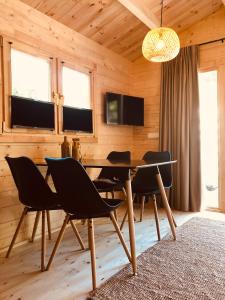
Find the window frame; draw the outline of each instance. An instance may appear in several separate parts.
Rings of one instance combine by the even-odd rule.
[[[56,100],[55,93],[57,87],[56,76],[56,58],[52,57],[49,53],[38,48],[27,45],[16,41],[12,41],[7,39],[3,39],[3,62],[4,84],[4,93],[3,100],[4,104],[3,129],[3,133],[9,134],[14,133],[22,133],[26,135],[34,134],[47,135],[56,135],[58,131],[57,108],[57,104]],[[50,80],[51,100],[50,102],[54,103],[55,130],[32,128],[11,128],[11,101],[10,97],[12,94],[12,88],[11,65],[11,50],[12,48],[19,51],[26,53],[35,57],[46,59],[50,62],[50,76],[51,76]]]
[[[59,58],[57,59],[58,79],[58,95],[59,99],[58,112],[59,135],[67,135],[72,137],[75,136],[91,138],[96,138],[97,136],[96,123],[96,103],[95,98],[96,100],[95,94],[96,78],[95,80],[96,67],[93,63],[93,65],[84,65],[75,61],[71,62],[70,60],[64,60]],[[90,75],[90,84],[91,82],[90,91],[90,98],[91,96],[90,108],[92,111],[93,133],[88,133],[76,131],[63,131],[63,103],[64,105],[63,96],[63,89],[62,74],[62,70],[63,66],[74,70],[80,72],[85,73]]]

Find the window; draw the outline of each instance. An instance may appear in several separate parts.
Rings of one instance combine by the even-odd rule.
[[[91,74],[82,72],[63,66],[62,69],[62,91],[64,98],[64,105],[79,108],[83,108],[90,109],[91,107]]]
[[[19,51],[11,47],[11,92],[13,96],[17,96],[50,102],[51,100],[51,71],[50,60],[38,57]]]
[[[56,58],[50,58],[50,53],[37,48],[22,44],[16,41],[12,42],[6,39],[3,39],[4,87],[4,110],[3,133],[24,133],[25,135],[30,134],[48,134],[53,135],[57,133],[57,107],[54,99],[52,99],[53,91],[56,91]]]
[[[94,64],[79,60],[74,59],[70,62],[65,62],[42,49],[3,38],[3,44],[2,50],[4,69],[4,96],[2,100],[4,108],[3,113],[2,127],[2,132],[7,134],[16,133],[22,133],[26,135],[41,134],[53,135],[66,133],[72,136],[76,133],[82,135],[83,139],[95,138],[95,118],[93,110],[94,106],[93,100],[94,96],[94,74],[96,66]],[[41,138],[37,136],[37,141]]]
[[[218,99],[217,87],[218,81],[218,75],[216,69],[211,71],[203,72],[199,73],[199,78],[200,110],[201,150],[201,164],[202,186],[202,198],[203,208],[211,207],[218,208],[218,179],[219,175],[218,164],[218,156],[219,152],[218,143]]]

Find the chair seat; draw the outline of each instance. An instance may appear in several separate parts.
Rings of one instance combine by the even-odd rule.
[[[71,211],[68,213],[71,214],[70,219],[73,220],[87,219],[98,218],[109,217],[110,213],[111,212],[120,206],[125,201],[118,199],[112,199],[102,198],[102,200],[108,204],[104,211],[99,211],[96,213],[97,212],[86,211],[82,213],[83,212],[76,213],[78,212],[71,213]]]
[[[122,182],[103,178],[97,178],[99,179],[95,179],[93,182],[96,188],[99,192],[103,192],[118,191],[122,190],[123,186],[124,186]]]
[[[44,200],[42,203],[37,203],[37,204],[32,206],[32,207],[27,206],[29,212],[35,211],[52,210],[58,210],[62,209],[62,207],[59,203],[59,201],[58,197],[56,193],[51,192],[50,196],[49,194],[48,203],[47,200],[45,204]]]
[[[53,210],[61,210],[63,209],[61,205],[59,204],[54,204],[56,205],[41,207],[35,207],[37,208],[33,207],[26,207],[28,208],[28,212],[33,212],[47,210],[47,211],[50,210],[48,211]]]
[[[146,187],[146,188],[140,185],[141,186],[133,184],[132,185],[132,192],[136,194],[143,195],[155,195],[160,194],[160,190],[158,189],[150,189]],[[171,187],[164,187],[165,189],[169,189]]]

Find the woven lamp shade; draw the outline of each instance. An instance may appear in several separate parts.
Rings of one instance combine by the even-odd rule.
[[[180,42],[178,36],[175,31],[170,28],[163,27],[159,27],[151,30],[148,32],[143,41],[142,48],[142,52],[144,57],[148,60],[154,62],[165,62],[171,60],[177,56],[179,52],[180,48]]]

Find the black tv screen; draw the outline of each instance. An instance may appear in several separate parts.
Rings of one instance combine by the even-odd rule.
[[[142,98],[137,97],[129,96],[124,95],[123,100],[123,120],[124,124],[138,126],[144,126],[144,99]]]
[[[114,93],[106,93],[105,99],[106,103],[106,123],[109,124],[122,124],[123,118],[123,95]]]
[[[64,106],[63,107],[63,131],[78,131],[90,133],[93,133],[93,125],[92,110],[90,109],[81,109],[72,107]]]
[[[106,123],[109,124],[132,125],[137,126],[144,126],[144,98],[137,97],[119,94],[113,93],[106,93],[105,99],[106,103],[105,109]]]
[[[11,96],[11,127],[13,128],[18,127],[43,129],[54,130],[55,126],[54,113],[54,103],[35,100],[16,96]]]

